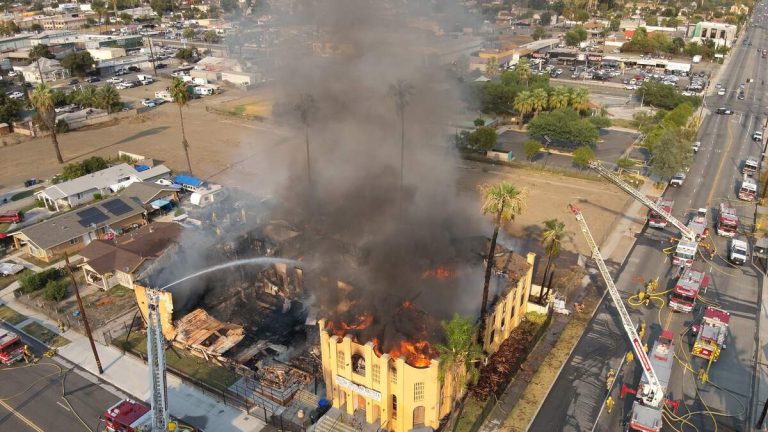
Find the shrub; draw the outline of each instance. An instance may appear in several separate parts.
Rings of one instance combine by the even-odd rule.
[[[28,294],[39,290],[45,287],[49,281],[55,281],[64,277],[64,270],[56,268],[51,268],[38,273],[28,270],[27,270],[19,277],[20,291],[25,294]]]
[[[69,131],[69,126],[68,122],[62,119],[61,119],[56,122],[56,133],[65,133]]]
[[[63,300],[67,296],[68,292],[69,281],[65,278],[61,278],[56,280],[49,280],[46,284],[43,291],[43,296],[46,300],[51,301],[55,301],[57,302]]]

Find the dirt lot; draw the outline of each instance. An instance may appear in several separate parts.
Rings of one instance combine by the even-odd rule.
[[[290,131],[267,122],[251,121],[232,116],[218,115],[207,111],[206,106],[220,111],[239,106],[256,106],[262,101],[271,101],[271,95],[266,91],[244,93],[237,90],[230,90],[220,95],[194,101],[183,111],[194,174],[224,184],[244,186],[256,193],[275,190],[266,184],[290,179],[265,178],[267,169],[273,178],[276,173],[293,171],[274,168],[303,163],[303,137],[293,135]],[[518,250],[538,249],[538,241],[535,235],[544,219],[557,218],[565,221],[575,243],[564,244],[564,257],[576,246],[581,253],[588,253],[587,248],[567,207],[569,202],[580,202],[597,242],[602,241],[627,201],[626,195],[609,184],[549,174],[523,169],[513,169],[466,162],[457,162],[462,170],[459,189],[478,198],[477,187],[482,183],[507,179],[531,191],[530,206],[510,227],[509,233],[524,240],[501,239]],[[59,136],[63,155],[68,162],[96,155],[113,156],[120,150],[146,155],[162,161],[174,170],[183,170],[185,165],[181,142],[177,105],[165,104],[153,110],[115,125],[67,133]],[[55,161],[49,138],[43,137],[12,146],[0,148],[0,190],[17,186],[28,177],[47,178],[59,172],[61,168]],[[161,83],[124,91],[124,99],[137,99],[148,96],[165,85]]]

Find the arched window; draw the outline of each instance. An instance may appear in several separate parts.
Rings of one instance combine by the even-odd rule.
[[[413,428],[419,428],[425,426],[425,406],[416,406],[413,411]]]
[[[352,369],[354,373],[365,376],[365,360],[363,356],[359,354],[352,354]]]

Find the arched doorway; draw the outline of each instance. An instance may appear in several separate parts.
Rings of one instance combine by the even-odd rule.
[[[413,411],[413,428],[417,428],[424,427],[425,417],[425,406],[416,406]]]

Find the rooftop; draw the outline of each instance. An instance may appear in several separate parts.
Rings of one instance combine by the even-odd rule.
[[[60,199],[95,189],[104,189],[112,185],[119,183],[119,179],[128,176],[134,176],[138,177],[137,172],[133,167],[125,163],[117,165],[83,176],[48,187],[42,192],[51,199]]]
[[[144,261],[158,257],[173,243],[178,239],[182,231],[181,225],[173,223],[154,222],[113,240],[96,240],[87,245],[79,254],[85,258],[87,264],[95,271],[101,274],[110,273],[118,269],[127,272],[131,272],[140,266]]]
[[[124,189],[120,194],[126,197],[133,197],[139,200],[143,204],[145,205],[153,201],[158,194],[162,192],[170,191],[172,192],[177,190],[175,189],[163,186],[155,183],[143,182],[135,182]]]
[[[130,198],[117,196],[63,214],[33,225],[24,227],[13,235],[22,234],[39,248],[47,249],[82,236],[87,233],[110,225],[145,212],[143,206],[138,202]]]

